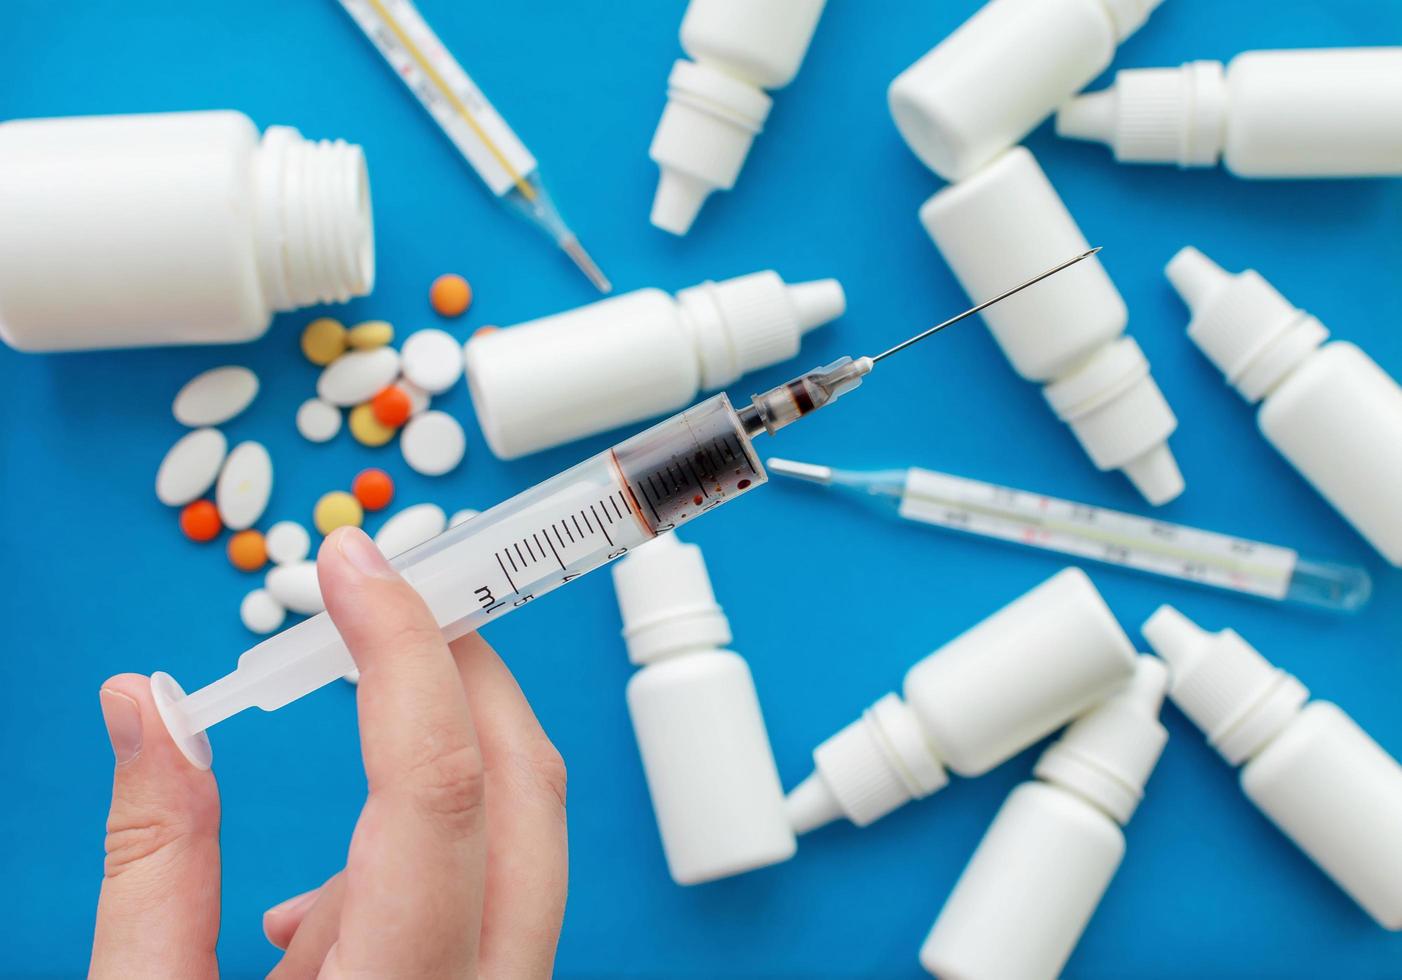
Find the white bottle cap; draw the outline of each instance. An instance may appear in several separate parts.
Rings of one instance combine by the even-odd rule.
[[[725,647],[733,640],[727,617],[717,603],[701,551],[698,546],[681,542],[674,533],[666,533],[638,548],[611,569],[624,626],[622,632],[631,662],[640,666],[683,651]]]
[[[1252,756],[1293,718],[1308,698],[1308,690],[1294,677],[1274,667],[1232,629],[1208,633],[1172,607],[1164,604],[1145,622],[1141,631],[1155,652],[1168,663],[1171,674],[1170,697],[1231,765],[1238,765]]]
[[[1225,140],[1228,91],[1222,63],[1214,61],[1197,61],[1175,68],[1121,70],[1110,88],[1071,99],[1056,115],[1056,132],[1063,137],[1104,142],[1111,147],[1117,160],[1124,162],[1154,162],[1177,163],[1180,167],[1213,166],[1218,162]]]
[[[1165,273],[1190,310],[1189,337],[1250,403],[1260,400],[1293,367],[1327,338],[1329,332],[1313,317],[1296,308],[1253,269],[1231,275],[1197,249],[1190,246],[1180,250],[1166,266]]]
[[[668,78],[668,100],[648,153],[662,170],[651,214],[652,225],[680,236],[688,231],[706,198],[714,190],[732,188],[756,134],[761,130],[773,102],[761,89],[707,65],[678,59]]]
[[[1144,786],[1162,754],[1168,735],[1158,718],[1168,680],[1168,671],[1160,659],[1143,655],[1137,658],[1134,675],[1124,687],[1075,722],[1041,757],[1034,770],[1037,777],[1070,789],[1104,809],[1121,824],[1127,823],[1142,797]]]

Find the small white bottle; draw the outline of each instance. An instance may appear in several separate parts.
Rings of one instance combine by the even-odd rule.
[[[1022,139],[1069,97],[1083,88],[1109,65],[1119,44],[1138,29],[1162,0],[990,0],[971,18],[891,82],[888,94],[890,111],[905,141],[924,163],[946,180],[962,180]]]
[[[1176,498],[1185,486],[1167,440],[1178,422],[1151,375],[1148,361],[1134,340],[1123,335],[1128,322],[1128,310],[1097,255],[984,311],[982,318],[1019,375],[1040,384],[1051,409],[1069,426],[1098,470],[1122,470],[1148,502],[1157,505]],[[1034,156],[1023,146],[1008,151],[973,176],[936,192],[920,209],[921,222],[973,302],[981,302],[1034,275],[1089,249],[1089,244]]]
[[[1068,567],[918,662],[905,676],[902,696],[888,694],[813,751],[815,772],[788,794],[791,824],[800,835],[843,816],[863,827],[914,799],[927,797],[948,783],[947,769],[967,778],[987,772],[1103,699],[1131,675],[1136,658],[1129,640],[1084,571]]]
[[[1260,402],[1259,427],[1269,442],[1394,566],[1402,566],[1402,387],[1358,347],[1344,341],[1324,342],[1330,334],[1320,321],[1292,305],[1253,269],[1232,276],[1195,248],[1186,247],[1167,264],[1166,275],[1192,312],[1188,335],[1249,403]]]
[[[787,86],[798,73],[826,0],[691,0],[681,24],[681,44],[691,60],[677,60],[668,78],[668,101],[648,153],[662,170],[650,218],[652,225],[677,235],[686,235],[706,198],[716,189],[729,190],[734,184],[756,134],[761,130],[773,103],[765,91]]]
[[[685,407],[700,391],[724,388],[744,374],[796,356],[803,335],[843,314],[846,300],[840,284],[831,278],[788,286],[771,270],[719,282],[708,282],[678,292],[675,298],[659,289],[643,289],[508,328],[476,335],[465,344],[466,374],[479,424],[492,451],[500,458],[511,459]]]
[[[1167,731],[1158,719],[1167,681],[1167,670],[1157,657],[1139,656],[1133,677],[1125,686],[1077,720],[1042,756],[1033,771],[1038,780],[1019,785],[1005,801],[955,886],[920,951],[920,964],[934,976],[967,980],[1056,980],[1124,858],[1125,844],[1123,830],[1141,800],[1144,787],[1167,742]]]
[[[1319,701],[1307,703],[1308,691],[1295,677],[1274,667],[1232,629],[1209,634],[1173,608],[1162,605],[1142,626],[1143,636],[1169,666],[1172,679],[1169,696],[1231,765],[1243,765],[1240,784],[1257,807],[1384,928],[1402,931],[1402,766],[1335,704]]]
[[[1121,162],[1177,163],[1181,168],[1214,166],[1220,161],[1237,176],[1271,178],[1380,176],[1402,174],[1402,47],[1254,51],[1237,56],[1225,67],[1218,61],[1195,61],[1176,68],[1126,70],[1118,72],[1112,87],[1071,100],[1057,114],[1058,135],[1107,143]]]
[[[262,335],[276,312],[368,294],[374,282],[374,251],[368,178],[362,149],[341,141],[308,141],[288,126],[269,127],[262,137],[248,117],[230,110],[24,120],[0,123],[0,331],[5,342],[22,351],[44,351],[249,341]]]
[[[728,621],[716,601],[700,549],[668,532],[636,550],[612,568],[630,661],[643,668],[628,682],[627,699],[671,877],[681,885],[705,882],[783,861],[795,854],[796,842],[785,812],[784,797],[750,671],[742,657],[724,648],[732,639]]]

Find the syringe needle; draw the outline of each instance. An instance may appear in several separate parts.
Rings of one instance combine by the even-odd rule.
[[[577,237],[571,233],[559,239],[559,245],[575,264],[601,293],[609,293],[612,288],[611,283],[580,243]]]
[[[1055,266],[1017,285],[998,295],[926,330],[877,355],[871,357],[870,361],[874,363],[903,350],[924,339],[952,325],[978,313],[999,302],[1068,268],[1100,251],[1100,245]]]

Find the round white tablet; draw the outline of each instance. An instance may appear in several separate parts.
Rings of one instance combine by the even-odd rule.
[[[462,345],[447,332],[437,329],[424,329],[416,332],[407,338],[402,347],[401,356],[401,369],[404,377],[430,394],[438,394],[446,391],[454,385],[462,375],[463,367]]]
[[[414,470],[424,475],[435,476],[446,474],[457,466],[463,458],[466,448],[464,431],[456,419],[442,411],[430,410],[410,419],[401,431],[400,446],[405,461]]]
[[[340,406],[353,406],[368,400],[395,380],[400,371],[400,354],[391,348],[382,347],[369,350],[353,350],[341,356],[323,369],[317,384],[317,395],[325,401]]]
[[[240,605],[240,617],[246,628],[257,634],[268,634],[277,630],[285,620],[286,610],[267,589],[255,589],[246,595]]]
[[[455,527],[478,515],[481,512],[475,509],[467,508],[456,512],[448,519],[448,527]]]
[[[175,418],[183,424],[192,427],[219,425],[235,417],[248,407],[258,393],[259,383],[257,376],[249,369],[239,366],[225,366],[203,372],[185,384],[176,395],[172,408]]]
[[[304,402],[298,409],[296,417],[296,425],[302,436],[312,442],[319,443],[329,441],[337,434],[342,424],[342,415],[340,409],[319,398],[313,397]]]
[[[227,439],[218,429],[202,428],[186,434],[173,445],[161,462],[156,478],[156,495],[162,503],[172,506],[181,506],[194,500],[206,492],[214,483],[224,462],[227,449]]]
[[[324,610],[315,564],[309,560],[275,566],[265,576],[265,587],[279,603],[292,612],[304,615],[313,615]]]
[[[269,528],[265,535],[265,545],[269,559],[276,565],[288,564],[304,560],[309,556],[311,543],[309,532],[297,522],[285,520],[276,523]]]
[[[266,509],[273,483],[273,470],[270,457],[265,447],[256,441],[245,441],[234,448],[229,454],[219,475],[215,498],[221,520],[225,526],[233,530],[247,529],[257,522]]]
[[[442,533],[447,525],[446,516],[442,508],[432,503],[424,503],[408,507],[391,516],[374,536],[374,542],[384,556],[389,559],[400,555]]]

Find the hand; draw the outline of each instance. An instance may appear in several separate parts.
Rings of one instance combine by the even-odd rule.
[[[563,913],[567,876],[563,765],[506,667],[475,634],[446,646],[421,599],[387,564],[362,531],[342,528],[325,540],[317,562],[326,605],[361,672],[357,701],[369,794],[351,841],[346,867],[318,888],[285,901],[264,914],[264,933],[285,953],[273,977],[396,975],[545,977],[550,974]],[[107,846],[107,869],[100,897],[91,971],[93,977],[192,977],[217,975],[214,947],[219,919],[218,797],[212,775],[189,766],[165,733],[143,677],[123,674],[105,683],[100,697],[117,760]]]

